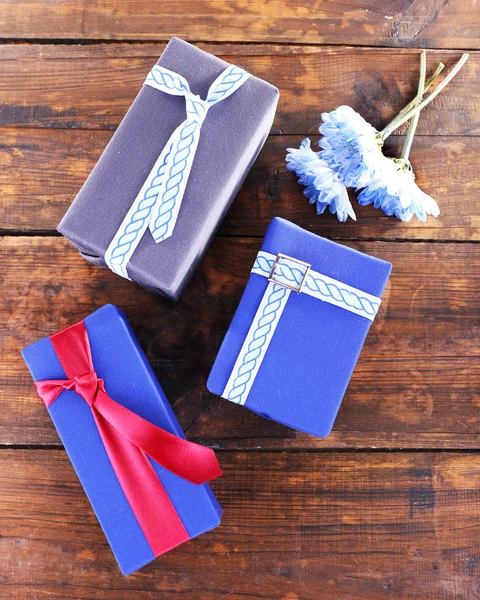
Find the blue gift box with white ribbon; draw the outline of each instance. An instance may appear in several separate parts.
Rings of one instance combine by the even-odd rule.
[[[257,256],[247,285],[209,376],[207,386],[210,391],[264,416],[299,430],[325,438],[330,432],[370,326],[377,313],[391,269],[390,263],[317,236],[283,219],[275,218],[268,227],[261,249]]]
[[[150,528],[157,529],[151,537],[136,514],[118,475],[118,468],[112,461],[102,433],[105,423],[99,427],[99,416],[72,387],[67,387],[48,408],[50,415],[123,573],[129,574],[143,566],[168,549],[219,526],[222,511],[209,485],[191,483],[151,459],[147,469],[160,484],[162,493],[150,498],[146,517],[143,522],[150,520]],[[180,438],[186,438],[125,316],[114,305],[106,305],[84,319],[94,369],[103,382],[107,393],[117,403],[155,426]],[[23,349],[22,353],[35,381],[56,380],[62,383],[67,377],[50,338],[45,338]],[[136,481],[133,473],[134,494],[143,485],[142,481]],[[173,523],[163,511],[163,506],[168,506]],[[150,540],[155,536],[159,537],[156,548]],[[148,495],[153,486],[142,493]],[[155,513],[158,507],[160,519]]]
[[[107,268],[158,293],[177,300],[189,281],[266,139],[274,118],[279,95],[278,89],[244,70],[177,38],[172,38],[159,60],[146,75],[144,84],[98,162],[57,229],[76,246],[87,260]]]

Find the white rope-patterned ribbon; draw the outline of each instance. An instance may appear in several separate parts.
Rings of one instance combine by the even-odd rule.
[[[373,321],[379,308],[382,299],[312,270],[308,264],[280,254],[276,256],[267,252],[259,251],[251,273],[269,278],[269,282],[221,397],[239,404],[245,404],[289,297],[292,292],[304,293]]]
[[[185,98],[187,118],[172,134],[161,153],[111,242],[105,254],[105,262],[111,270],[128,279],[127,265],[147,228],[149,228],[154,239],[158,243],[171,236],[175,226],[199,141],[201,127],[210,108],[231,95],[251,76],[242,69],[233,65],[229,66],[211,85],[205,100],[192,93],[185,78],[157,64],[148,74],[145,84],[170,95],[182,96]]]

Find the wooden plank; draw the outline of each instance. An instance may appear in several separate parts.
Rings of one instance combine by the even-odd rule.
[[[226,3],[221,0],[211,0],[201,3],[184,0],[155,0],[130,2],[126,0],[109,1],[103,0],[61,0],[54,3],[47,0],[18,0],[0,3],[0,29],[2,38],[125,40],[165,40],[176,34],[188,40],[254,42],[373,45],[454,48],[478,48],[480,20],[478,13],[468,0],[418,0],[407,3],[401,0],[387,3],[372,0],[361,3],[350,0],[340,3],[334,0],[321,1],[265,2],[242,0]]]
[[[286,170],[284,159],[287,147],[299,145],[302,136],[271,136],[247,179],[222,226],[221,234],[248,236],[263,236],[266,227],[274,216],[281,216],[319,234],[339,238],[425,239],[442,240],[480,240],[480,204],[474,200],[480,185],[478,162],[480,152],[480,138],[424,136],[417,137],[410,157],[416,168],[417,181],[424,191],[436,198],[441,208],[440,219],[429,218],[425,224],[415,219],[407,224],[370,207],[361,207],[354,201],[358,220],[340,224],[335,217],[328,214],[318,217],[303,195],[303,187],[298,184],[294,175]],[[0,186],[2,193],[0,204],[0,223],[3,231],[41,231],[54,229],[85,180],[112,134],[108,131],[56,130],[3,128],[0,149]],[[404,142],[403,136],[387,140],[386,151],[393,156],[399,156]]]
[[[122,44],[81,46],[59,45],[5,45],[0,48],[0,125],[101,129],[116,127],[136,95],[149,70],[162,51],[164,44]],[[201,45],[206,49],[243,67],[279,87],[281,98],[273,130],[277,133],[292,134],[316,133],[321,112],[331,110],[342,104],[350,104],[375,126],[381,128],[415,95],[418,79],[418,50],[336,47],[229,45]],[[477,74],[480,67],[480,52],[472,52],[469,61],[445,91],[422,113],[418,133],[426,135],[478,135],[480,131],[480,108],[477,101],[478,89]],[[461,55],[456,51],[432,51],[428,53],[429,70],[434,69],[441,60],[450,68]]]
[[[207,394],[205,387],[206,376],[241,295],[261,240],[217,237],[197,274],[180,301],[173,304],[111,273],[86,263],[64,238],[6,237],[0,239],[0,268],[3,296],[0,307],[1,339],[0,383],[4,409],[0,412],[0,443],[34,444],[58,443],[58,438],[40,401],[36,398],[29,374],[20,357],[20,348],[73,323],[104,303],[113,301],[126,312],[161,381],[189,437],[206,440],[213,446],[282,448],[307,447],[399,447],[424,446],[478,449],[480,442],[480,416],[477,409],[479,376],[478,303],[480,252],[479,244],[354,242],[347,245],[393,262],[393,272],[379,315],[372,326],[333,434],[324,441],[298,434],[275,423],[256,417],[244,408]]]
[[[390,454],[218,453],[224,476],[212,484],[224,511],[221,527],[175,549],[128,578],[122,577],[64,451],[0,451],[0,558],[3,572],[0,599],[19,600],[34,598],[146,600],[160,593],[163,600],[181,595],[206,600],[219,598],[285,600],[343,599],[368,600],[409,600],[417,596],[426,600],[478,598],[480,575],[478,535],[480,524],[480,458],[474,454]]]

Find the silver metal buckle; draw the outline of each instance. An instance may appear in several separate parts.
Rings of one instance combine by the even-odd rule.
[[[268,280],[298,293],[302,291],[308,274],[311,267],[311,265],[307,263],[291,257],[281,253],[278,253],[276,257],[269,275]],[[281,260],[287,260],[306,268],[302,279],[299,285],[291,285],[282,281],[278,281],[275,277],[275,273],[278,266],[281,266]]]

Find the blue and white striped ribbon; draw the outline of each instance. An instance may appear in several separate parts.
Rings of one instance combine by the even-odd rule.
[[[187,118],[172,134],[161,153],[106,251],[104,259],[111,270],[128,279],[127,265],[145,231],[149,228],[155,241],[159,243],[171,236],[175,226],[194,159],[200,137],[200,130],[210,108],[232,94],[251,76],[242,69],[233,65],[229,66],[211,85],[205,101],[192,93],[185,78],[163,67],[156,65],[148,75],[145,84],[168,94],[185,97]]]
[[[223,393],[222,397],[239,404],[245,404],[289,297],[292,292],[291,287],[311,296],[339,307],[373,321],[379,309],[381,299],[365,292],[310,269],[308,265],[282,255],[278,258],[269,252],[259,251],[251,273],[266,277],[270,280],[235,363]]]

